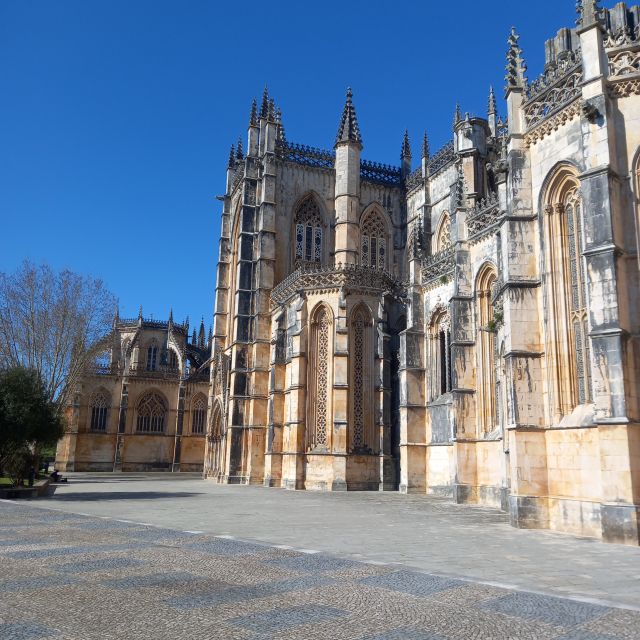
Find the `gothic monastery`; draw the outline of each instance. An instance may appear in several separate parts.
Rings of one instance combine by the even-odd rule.
[[[210,375],[203,475],[218,482],[313,490],[392,490],[438,494],[461,503],[479,503],[507,510],[514,526],[551,529],[629,544],[640,543],[640,303],[638,238],[640,211],[640,8],[620,3],[602,10],[595,0],[578,2],[578,22],[544,43],[545,73],[529,81],[515,29],[508,39],[505,118],[500,117],[492,90],[485,118],[456,112],[451,141],[432,155],[425,135],[416,169],[406,134],[398,168],[362,159],[365,146],[349,89],[333,149],[321,150],[287,141],[280,112],[265,90],[260,108],[253,102],[246,143],[232,150],[227,168],[211,350],[198,371]],[[137,417],[148,405],[129,402],[123,444],[146,424]],[[188,438],[179,416],[164,421],[163,429],[177,443]],[[122,388],[130,355],[118,345],[121,368],[114,378]],[[87,395],[85,417],[78,420],[78,430],[91,431],[91,397]],[[121,412],[122,398],[114,390],[110,395],[114,413]],[[195,398],[200,388],[188,379],[180,384]],[[172,342],[181,363],[186,346]]]

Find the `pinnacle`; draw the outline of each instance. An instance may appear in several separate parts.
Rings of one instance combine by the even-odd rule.
[[[406,158],[411,159],[412,155],[411,153],[410,142],[408,132],[406,128],[404,135],[402,147],[401,152],[401,158]]]
[[[243,151],[242,142],[241,138],[239,138],[237,143],[236,158],[238,160],[243,160],[244,156]]]
[[[496,99],[493,87],[494,86],[490,86],[490,89],[488,103],[488,114],[497,114],[497,106]]]
[[[515,27],[512,27],[508,40],[509,48],[507,54],[507,64],[506,68],[507,74],[505,77],[507,84],[506,89],[519,88],[525,88],[527,81],[525,74],[527,68],[522,56],[523,52],[519,45],[519,36],[516,31]]]
[[[257,126],[257,102],[255,98],[254,98],[252,102],[250,114],[249,126]]]
[[[235,146],[232,144],[230,148],[228,163],[228,168],[233,168],[235,164]]]
[[[422,157],[428,159],[430,155],[429,143],[427,134],[426,129],[424,132],[422,144]]]
[[[346,94],[346,100],[336,138],[336,144],[347,142],[354,142],[362,145],[362,140],[356,116],[355,109],[352,102],[352,89],[349,87]]]
[[[260,114],[260,118],[266,118],[268,114],[269,104],[269,95],[267,86],[265,85],[262,98]]]
[[[454,127],[460,122],[462,121],[462,117],[460,104],[458,103],[457,102],[454,117],[454,122],[453,120]]]

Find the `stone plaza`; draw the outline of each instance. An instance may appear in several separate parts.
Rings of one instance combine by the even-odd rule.
[[[348,493],[290,492],[257,487],[213,485],[194,474],[72,474],[70,484],[60,486],[52,497],[28,503],[0,502],[0,636],[3,640],[42,639],[70,640],[155,638],[419,640],[500,639],[627,640],[640,637],[640,551],[637,547],[599,544],[593,540],[552,532],[513,529],[502,512],[478,506],[454,504],[433,496],[390,493]]]

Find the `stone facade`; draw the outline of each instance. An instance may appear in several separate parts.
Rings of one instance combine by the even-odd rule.
[[[211,350],[211,338],[205,339],[204,323],[200,325],[200,332],[189,340],[188,323],[174,323],[171,314],[168,323],[144,319],[141,312],[137,319],[123,320],[115,315],[107,360],[84,375],[77,386],[68,414],[69,429],[57,446],[56,469],[67,471],[202,471],[204,459],[209,378],[208,357]]]
[[[363,144],[349,90],[333,151],[288,143],[279,111],[265,90],[259,114],[254,101],[249,123],[247,151],[232,149],[228,165],[217,279],[205,476],[224,482],[323,490],[364,489],[435,493],[509,510],[514,526],[549,528],[629,544],[639,543],[640,465],[638,228],[640,216],[640,9],[620,3],[608,11],[587,0],[578,4],[578,28],[563,29],[545,44],[545,72],[530,83],[515,30],[508,36],[506,118],[499,118],[496,97],[491,90],[486,118],[455,113],[452,141],[432,156],[425,133],[419,167],[413,170],[408,135],[403,141],[399,168],[362,160]]]

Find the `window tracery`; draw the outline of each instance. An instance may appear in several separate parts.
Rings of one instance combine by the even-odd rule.
[[[202,395],[198,395],[195,399],[192,406],[192,428],[191,430],[193,434],[200,435],[204,434],[205,428],[207,409],[207,403],[206,398]]]
[[[381,216],[377,211],[373,211],[366,216],[361,225],[361,250],[360,254],[361,264],[365,266],[382,269],[386,269],[386,248],[387,242],[385,224]]]
[[[164,431],[164,427],[166,412],[166,406],[164,401],[158,393],[152,392],[143,396],[138,405],[137,418],[137,432],[160,433]]]
[[[295,216],[295,259],[296,265],[303,262],[314,262],[321,263],[323,250],[323,237],[322,218],[320,210],[317,204],[312,196],[307,196],[297,209]]]
[[[317,312],[312,327],[312,344],[314,348],[311,364],[311,375],[314,382],[311,389],[310,406],[311,411],[309,448],[326,448],[329,444],[329,400],[328,396],[330,380],[331,336],[332,317],[329,310],[323,305]]]
[[[106,431],[107,425],[107,420],[109,404],[109,398],[106,393],[99,391],[93,396],[91,404],[91,416],[90,427],[92,431],[98,431],[102,432]]]
[[[446,310],[440,309],[435,312],[432,318],[429,335],[430,345],[429,351],[430,355],[430,379],[431,399],[434,400],[440,396],[452,390],[452,371],[450,317]]]
[[[451,223],[449,214],[445,211],[442,215],[436,239],[434,250],[435,253],[448,249],[451,245]]]
[[[476,338],[477,378],[478,430],[480,434],[488,433],[494,429],[496,421],[496,413],[498,405],[496,379],[496,329],[492,299],[493,291],[497,278],[495,269],[488,264],[480,271],[476,280],[476,325],[477,333]]]
[[[156,371],[157,363],[158,347],[155,341],[148,346],[147,350],[146,371]]]

